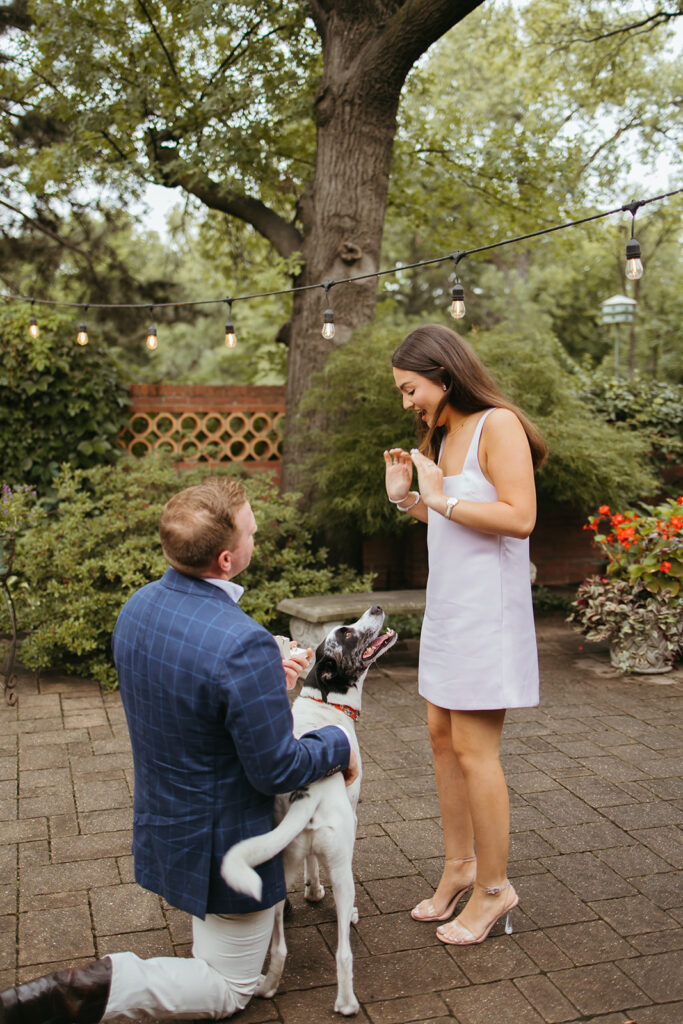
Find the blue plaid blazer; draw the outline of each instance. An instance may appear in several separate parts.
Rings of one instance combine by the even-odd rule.
[[[126,601],[113,633],[113,650],[133,751],[135,778],[133,850],[136,882],[163,897],[172,905],[201,918],[207,913],[249,913],[272,905],[285,896],[284,876],[279,856],[258,868],[263,881],[262,903],[230,890],[220,875],[221,857],[238,840],[271,830],[275,794],[294,789],[349,765],[349,742],[342,729],[327,727],[296,740],[292,733],[292,719],[280,654],[274,639],[217,586],[168,569],[163,578],[145,586]]]

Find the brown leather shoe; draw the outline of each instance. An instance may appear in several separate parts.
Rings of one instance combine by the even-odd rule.
[[[57,972],[0,993],[0,1024],[83,1024],[97,1024],[102,1019],[110,993],[112,969],[111,959],[106,957],[83,966]]]

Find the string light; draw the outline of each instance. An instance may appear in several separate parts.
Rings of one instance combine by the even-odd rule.
[[[228,320],[225,326],[225,345],[229,348],[234,348],[237,341],[232,319],[232,299],[226,297],[225,301],[228,306]]]
[[[455,267],[455,281],[451,295],[450,315],[455,319],[461,319],[465,316],[466,310],[464,298],[464,289],[459,280],[457,269],[459,260],[463,257],[463,253],[458,252],[453,254],[453,258]]]
[[[637,280],[641,278],[643,274],[643,265],[641,261],[641,251],[639,243],[634,237],[634,225],[636,212],[641,204],[634,201],[626,207],[632,215],[631,230],[631,237],[627,243],[626,248],[626,275],[629,280]]]
[[[627,265],[626,275],[633,280],[639,279],[643,271],[639,244],[633,236],[635,213],[641,206],[660,201],[683,193],[683,187],[669,192],[638,201],[633,201],[617,208],[600,212],[575,220],[532,231],[526,234],[500,240],[454,254],[444,255],[408,264],[400,264],[387,269],[336,280],[237,296],[228,302],[288,295],[323,287],[327,298],[331,287],[380,277],[443,262],[447,260],[485,252],[501,247],[590,222],[624,212],[630,212],[633,218],[631,237],[626,247]],[[457,319],[464,315],[464,290],[457,276],[457,264],[456,260],[456,280],[452,291],[451,314]],[[22,295],[9,293],[0,296],[7,301],[30,301],[32,306],[35,302],[56,307],[71,307],[80,305],[79,303],[45,299],[30,299]],[[211,305],[229,300],[212,298],[199,300],[173,301],[156,304],[166,307],[175,308],[189,306]],[[322,334],[328,340],[335,336],[334,312],[329,306],[324,312]],[[96,303],[91,305],[99,309],[142,309],[145,303]],[[156,329],[153,322],[148,332],[146,343],[150,350],[156,349],[158,343]],[[38,326],[35,316],[31,316],[29,328],[32,337],[38,337]],[[226,324],[226,344],[231,347],[228,335],[232,334],[235,341],[234,331],[227,331],[230,324]]]
[[[323,284],[325,291],[325,299],[328,306],[323,315],[323,324],[321,332],[323,338],[327,340],[333,339],[335,335],[334,313],[329,304],[329,292],[334,282],[328,281]]]
[[[153,306],[149,306],[150,317],[152,322],[148,330],[146,340],[146,347],[151,351],[157,350],[158,342],[156,327],[153,321]]]
[[[88,307],[87,305],[83,307],[83,316],[84,318],[79,327],[77,337],[77,343],[82,346],[88,345],[88,336],[87,327],[85,321],[85,317]]]
[[[29,334],[33,339],[37,339],[39,335],[39,329],[36,317],[32,312],[29,323]],[[34,300],[31,300],[31,308],[33,312]]]

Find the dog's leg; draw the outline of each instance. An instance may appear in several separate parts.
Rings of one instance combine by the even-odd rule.
[[[328,864],[337,914],[337,951],[336,955],[338,990],[334,1010],[342,1015],[352,1015],[358,1013],[359,1005],[353,989],[353,960],[350,941],[350,927],[353,916],[357,921],[357,912],[354,906],[355,888],[351,863],[352,851],[348,851],[347,856],[339,859],[334,866]]]
[[[271,998],[276,994],[282,975],[287,953],[284,931],[284,906],[285,902],[283,899],[276,907],[270,949],[270,960],[267,974],[260,976],[259,982],[254,994],[266,998]]]
[[[315,902],[322,900],[325,894],[325,890],[320,881],[319,864],[317,856],[313,853],[309,853],[305,858],[304,865],[305,897],[306,901]]]

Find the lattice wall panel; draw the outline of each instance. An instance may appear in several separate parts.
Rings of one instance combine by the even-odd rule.
[[[184,463],[206,462],[214,465],[235,462],[250,464],[249,468],[265,467],[281,461],[284,414],[284,388],[222,388],[218,386],[138,385],[131,390],[131,410],[128,424],[119,437],[119,444],[132,455],[141,456],[151,451],[166,451]]]

